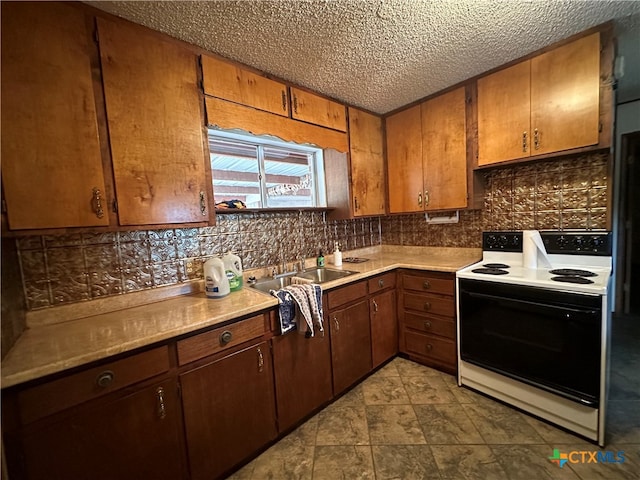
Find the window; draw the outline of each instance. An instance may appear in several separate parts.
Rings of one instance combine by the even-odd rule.
[[[247,208],[305,208],[326,206],[322,149],[315,147],[286,142],[270,137],[263,137],[209,129],[209,142],[215,202],[217,207],[225,203],[241,201]]]

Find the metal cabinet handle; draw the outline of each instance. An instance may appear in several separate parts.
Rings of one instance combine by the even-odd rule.
[[[423,284],[423,289],[429,289],[431,286],[430,282],[428,281],[424,281]]]
[[[527,133],[525,130],[522,135],[522,148],[523,152],[527,152]]]
[[[338,320],[336,316],[335,315],[333,319],[336,327],[336,332],[339,332],[340,326]]]
[[[424,310],[429,310],[431,309],[431,305],[430,302],[425,302],[424,306]]]
[[[419,192],[418,195],[418,205],[421,206],[422,206],[422,192]]]
[[[166,417],[166,410],[164,396],[164,388],[162,387],[158,387],[156,391],[157,405],[157,414],[158,418],[163,419]]]
[[[227,330],[225,330],[220,334],[219,338],[220,344],[224,345],[228,343],[232,340],[233,336],[232,332]]]
[[[261,373],[263,372],[264,366],[264,359],[261,347],[259,347],[257,348],[258,358],[258,372]]]
[[[287,109],[287,101],[286,92],[287,91],[283,90],[281,92],[282,101],[282,105],[283,111],[286,111]]]
[[[200,191],[199,195],[200,201],[200,210],[202,215],[205,216],[206,214],[206,198],[205,193],[204,191]]]
[[[429,197],[429,191],[427,190],[425,190],[424,195],[424,205],[427,206],[429,205],[430,198]]]
[[[295,94],[293,97],[294,113],[298,114],[298,102],[297,97]]]
[[[378,305],[376,301],[374,300],[372,300],[372,301],[374,308],[374,312],[377,313],[378,311]]]
[[[378,283],[379,287],[379,288],[383,288],[384,286],[384,281],[383,279],[379,279]]]
[[[110,370],[108,370],[101,372],[96,378],[96,385],[102,388],[106,388],[110,386],[113,381],[115,377],[115,376],[114,372]]]
[[[104,211],[102,205],[102,195],[100,189],[94,187],[92,191],[93,196],[92,201],[92,207],[96,217],[101,219],[104,215]]]
[[[354,197],[354,201],[355,211],[358,211],[359,210],[359,206],[357,197]]]
[[[431,327],[432,325],[430,321],[425,321],[424,324],[425,329],[431,329]]]
[[[538,130],[539,129],[534,129],[534,146],[535,150],[538,150],[540,147],[540,134]]]

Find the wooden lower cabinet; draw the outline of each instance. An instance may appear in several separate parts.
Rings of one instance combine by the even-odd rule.
[[[182,430],[177,383],[175,377],[111,401],[101,399],[43,419],[27,426],[18,434],[5,432],[4,439],[11,479],[46,480],[92,479],[97,480],[129,479],[136,480],[144,478],[174,480],[186,477]]]
[[[330,325],[334,395],[338,395],[368,373],[372,369],[371,352],[371,335],[369,321],[369,307],[368,302],[365,298],[354,304],[328,313],[328,321]]]
[[[286,335],[279,336],[272,338],[275,385],[277,404],[278,427],[280,432],[286,431],[314,410],[332,399],[332,381],[330,339],[327,332],[324,336],[318,331],[313,338],[306,338],[295,331]]]
[[[404,353],[414,360],[452,374],[456,373],[457,367],[455,321],[455,279],[454,274],[431,272],[410,271],[401,271],[398,308],[400,337],[400,352]]]
[[[372,367],[375,368],[394,356],[398,353],[398,334],[396,308],[396,291],[393,289],[370,297],[369,304],[371,331]]]
[[[183,401],[183,410],[191,480],[219,478],[277,436],[272,360],[268,342],[262,342],[180,375]]]

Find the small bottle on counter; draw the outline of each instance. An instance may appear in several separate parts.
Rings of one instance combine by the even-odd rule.
[[[320,250],[319,254],[316,260],[317,267],[324,267],[325,265],[325,259],[322,250]]]
[[[334,260],[334,265],[337,266],[341,266],[342,264],[342,253],[339,249],[339,243],[337,242],[335,243]]]

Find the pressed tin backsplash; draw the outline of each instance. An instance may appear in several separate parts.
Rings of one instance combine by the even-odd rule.
[[[317,256],[319,249],[330,254],[336,241],[344,251],[384,244],[420,246],[480,247],[482,230],[561,229],[606,229],[608,153],[600,153],[489,170],[484,174],[487,185],[483,210],[461,211],[459,224],[427,225],[423,214],[410,214],[341,221],[327,221],[325,212],[308,212],[220,214],[217,218],[217,225],[212,227],[24,237],[16,239],[27,306],[32,310],[202,279],[202,263],[210,256],[232,251],[241,257],[245,269],[260,268]]]

